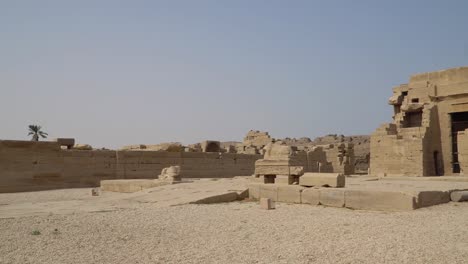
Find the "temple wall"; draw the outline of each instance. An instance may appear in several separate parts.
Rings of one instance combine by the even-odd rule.
[[[28,191],[48,189],[85,187],[99,186],[100,179],[146,179],[157,178],[163,168],[175,165],[181,165],[181,176],[185,178],[219,178],[246,175],[252,175],[254,171],[254,162],[263,157],[259,155],[204,153],[178,152],[136,151],[88,150],[69,150],[63,149],[55,142],[41,142],[0,140],[0,192],[9,192]]]
[[[461,174],[466,175],[468,175],[468,129],[462,132],[458,132],[458,156],[460,164],[461,172]]]
[[[384,127],[379,128],[371,137],[371,174],[375,175],[384,173],[390,175],[426,176],[447,175],[454,175],[453,169],[452,144],[453,137],[452,132],[452,113],[468,112],[468,67],[460,67],[446,70],[412,75],[408,84],[399,86],[393,89],[393,95],[388,102],[395,108],[393,131],[383,131]],[[414,126],[414,119],[411,123],[411,114],[419,111],[422,121],[420,126]],[[419,110],[411,109],[419,106]]]

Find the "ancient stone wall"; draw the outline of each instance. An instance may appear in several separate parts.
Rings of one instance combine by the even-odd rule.
[[[130,151],[61,149],[57,142],[47,142],[13,141],[5,140],[0,142],[0,192],[11,192],[61,188],[70,188],[98,186],[101,179],[135,179],[156,178],[163,168],[175,165],[181,166],[183,178],[219,178],[253,174],[255,161],[263,157],[259,155],[251,155],[224,153],[166,152],[162,151],[134,150]]]
[[[371,137],[371,174],[389,174],[415,176],[457,175],[457,166],[464,166],[457,161],[454,139],[458,130],[468,125],[466,121],[455,124],[453,118],[455,114],[468,114],[468,67],[461,67],[446,70],[413,75],[408,83],[394,88],[388,103],[394,107],[394,115],[392,124],[386,124],[380,127]]]

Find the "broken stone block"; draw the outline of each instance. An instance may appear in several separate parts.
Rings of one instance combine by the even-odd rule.
[[[314,186],[319,187],[329,187],[340,188],[345,186],[345,177],[343,174],[337,173],[306,173],[300,177],[299,180],[299,185],[304,186],[310,187]]]
[[[181,181],[180,172],[180,166],[171,166],[167,168],[164,168],[158,178],[160,180],[166,182],[170,182],[172,183]]]
[[[305,188],[300,186],[294,185],[279,185],[277,189],[277,201],[279,202],[292,203],[301,203],[301,193]]]
[[[260,201],[260,205],[261,209],[269,210],[274,209],[275,209],[275,203],[272,199],[268,198],[261,198]]]
[[[463,202],[468,201],[468,191],[453,191],[450,195],[451,201],[458,202]]]

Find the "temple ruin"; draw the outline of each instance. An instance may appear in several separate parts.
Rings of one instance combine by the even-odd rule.
[[[372,175],[403,176],[434,176],[463,174],[464,171],[468,171],[466,136],[468,132],[464,132],[468,127],[468,67],[459,67],[445,70],[412,75],[408,84],[404,84],[394,88],[393,93],[389,100],[389,104],[393,106],[394,110],[393,122],[379,127],[371,136],[371,152],[370,171]]]

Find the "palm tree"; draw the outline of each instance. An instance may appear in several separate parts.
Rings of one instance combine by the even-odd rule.
[[[29,125],[29,131],[28,135],[32,135],[32,137],[31,141],[39,141],[39,136],[43,138],[47,138],[48,134],[45,132],[41,131],[41,126],[35,125]]]

